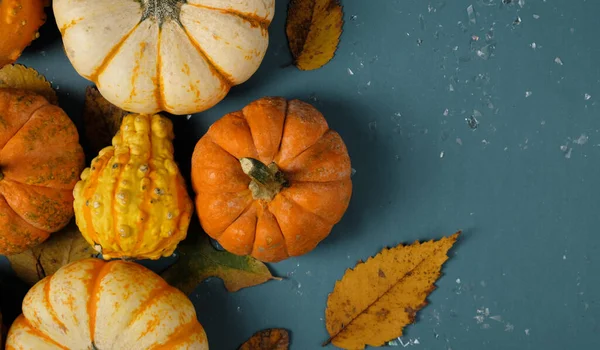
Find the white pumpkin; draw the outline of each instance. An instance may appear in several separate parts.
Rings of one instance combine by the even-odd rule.
[[[29,290],[23,302],[23,312],[11,326],[6,341],[6,350],[185,350],[209,350],[206,335],[197,319],[194,307],[188,298],[180,291],[170,286],[156,274],[140,265],[119,260],[108,262],[98,259],[85,259],[63,266],[55,274],[40,281]]]
[[[156,113],[164,111],[180,115],[200,112],[212,107],[224,98],[232,86],[243,83],[255,73],[263,59],[268,46],[268,27],[275,12],[275,0],[53,0],[53,8],[56,21],[62,35],[66,53],[77,73],[96,84],[100,92],[108,101],[125,110],[137,113]]]

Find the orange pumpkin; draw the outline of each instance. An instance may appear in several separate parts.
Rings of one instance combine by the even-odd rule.
[[[0,228],[0,254],[7,255],[19,253],[32,247],[46,240],[50,234],[63,228],[73,217],[73,189],[84,166],[84,154],[79,142],[77,129],[69,118],[61,108],[51,104],[42,96],[23,90],[3,88],[0,91]]]
[[[352,191],[350,159],[345,145],[339,134],[329,128],[324,116],[311,105],[297,100],[286,101],[282,98],[262,98],[250,104],[241,110],[228,114],[213,124],[196,145],[192,159],[192,182],[196,197],[196,209],[203,229],[227,250],[237,255],[251,255],[262,261],[273,262],[307,253],[329,234],[332,228],[342,217],[348,206]]]
[[[25,48],[35,39],[39,36],[38,29],[45,23],[46,17],[44,11],[44,6],[45,0],[5,0],[0,2],[0,68],[5,65],[13,62],[17,60]]]

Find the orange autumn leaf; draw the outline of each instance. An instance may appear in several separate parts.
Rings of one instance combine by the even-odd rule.
[[[300,70],[313,70],[321,67],[330,61],[333,57],[337,48],[342,31],[343,21],[343,12],[339,0],[291,0],[288,9],[288,13],[286,27],[286,33],[291,52],[294,59],[294,63]]]
[[[0,68],[0,88],[9,88],[22,89],[34,92],[46,98],[51,104],[58,105],[58,98],[56,92],[46,78],[34,69],[20,64],[10,64]]]
[[[289,334],[287,330],[279,328],[275,328],[273,329],[268,329],[260,331],[256,333],[249,339],[245,343],[240,346],[238,350],[289,350]]]
[[[447,252],[454,244],[460,233],[458,232],[449,237],[445,237],[437,241],[429,241],[424,243],[416,242],[411,245],[400,245],[390,249],[386,248],[363,263],[358,263],[354,269],[348,269],[342,279],[336,283],[333,291],[328,297],[326,313],[326,327],[330,337],[326,344],[330,342],[338,347],[346,349],[364,349],[365,345],[382,346],[388,341],[401,336],[403,328],[414,321],[417,312],[427,304],[426,298],[435,288],[434,282],[439,278],[442,265],[448,259]]]

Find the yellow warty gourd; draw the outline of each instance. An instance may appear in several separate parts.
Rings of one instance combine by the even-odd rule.
[[[112,145],[101,150],[98,156],[92,160],[91,166],[82,172],[81,179],[74,188],[74,209],[77,224],[86,240],[107,259],[117,258],[154,259],[171,255],[179,242],[185,238],[192,212],[192,203],[187,192],[185,182],[173,158],[173,127],[170,120],[160,115],[142,115],[134,114],[125,117],[119,130],[112,141]]]

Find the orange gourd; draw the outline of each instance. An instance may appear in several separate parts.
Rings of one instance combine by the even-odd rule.
[[[0,228],[0,254],[7,255],[19,253],[32,247],[46,240],[50,234],[63,228],[73,217],[73,189],[84,166],[84,154],[79,142],[77,129],[69,118],[60,107],[50,104],[44,97],[28,91],[8,88],[0,88]]]
[[[6,350],[84,349],[119,350],[209,350],[208,343],[204,329],[198,321],[194,306],[185,294],[168,284],[159,276],[139,264],[118,260],[108,262],[98,259],[84,259],[63,266],[56,273],[41,280],[29,290],[23,301],[22,308],[23,312],[10,327],[6,341]]]
[[[297,100],[286,101],[282,98],[261,98],[239,111],[228,114],[213,124],[196,145],[192,159],[192,182],[196,197],[196,209],[203,229],[227,250],[237,255],[250,255],[262,261],[273,262],[304,254],[314,249],[319,242],[329,235],[332,228],[342,217],[348,206],[352,191],[350,159],[345,145],[339,134],[329,128],[324,116],[311,105]]]
[[[35,39],[39,36],[38,29],[45,23],[46,17],[44,11],[45,0],[4,0],[0,2],[0,68],[7,64],[12,63],[18,59],[25,48]]]

